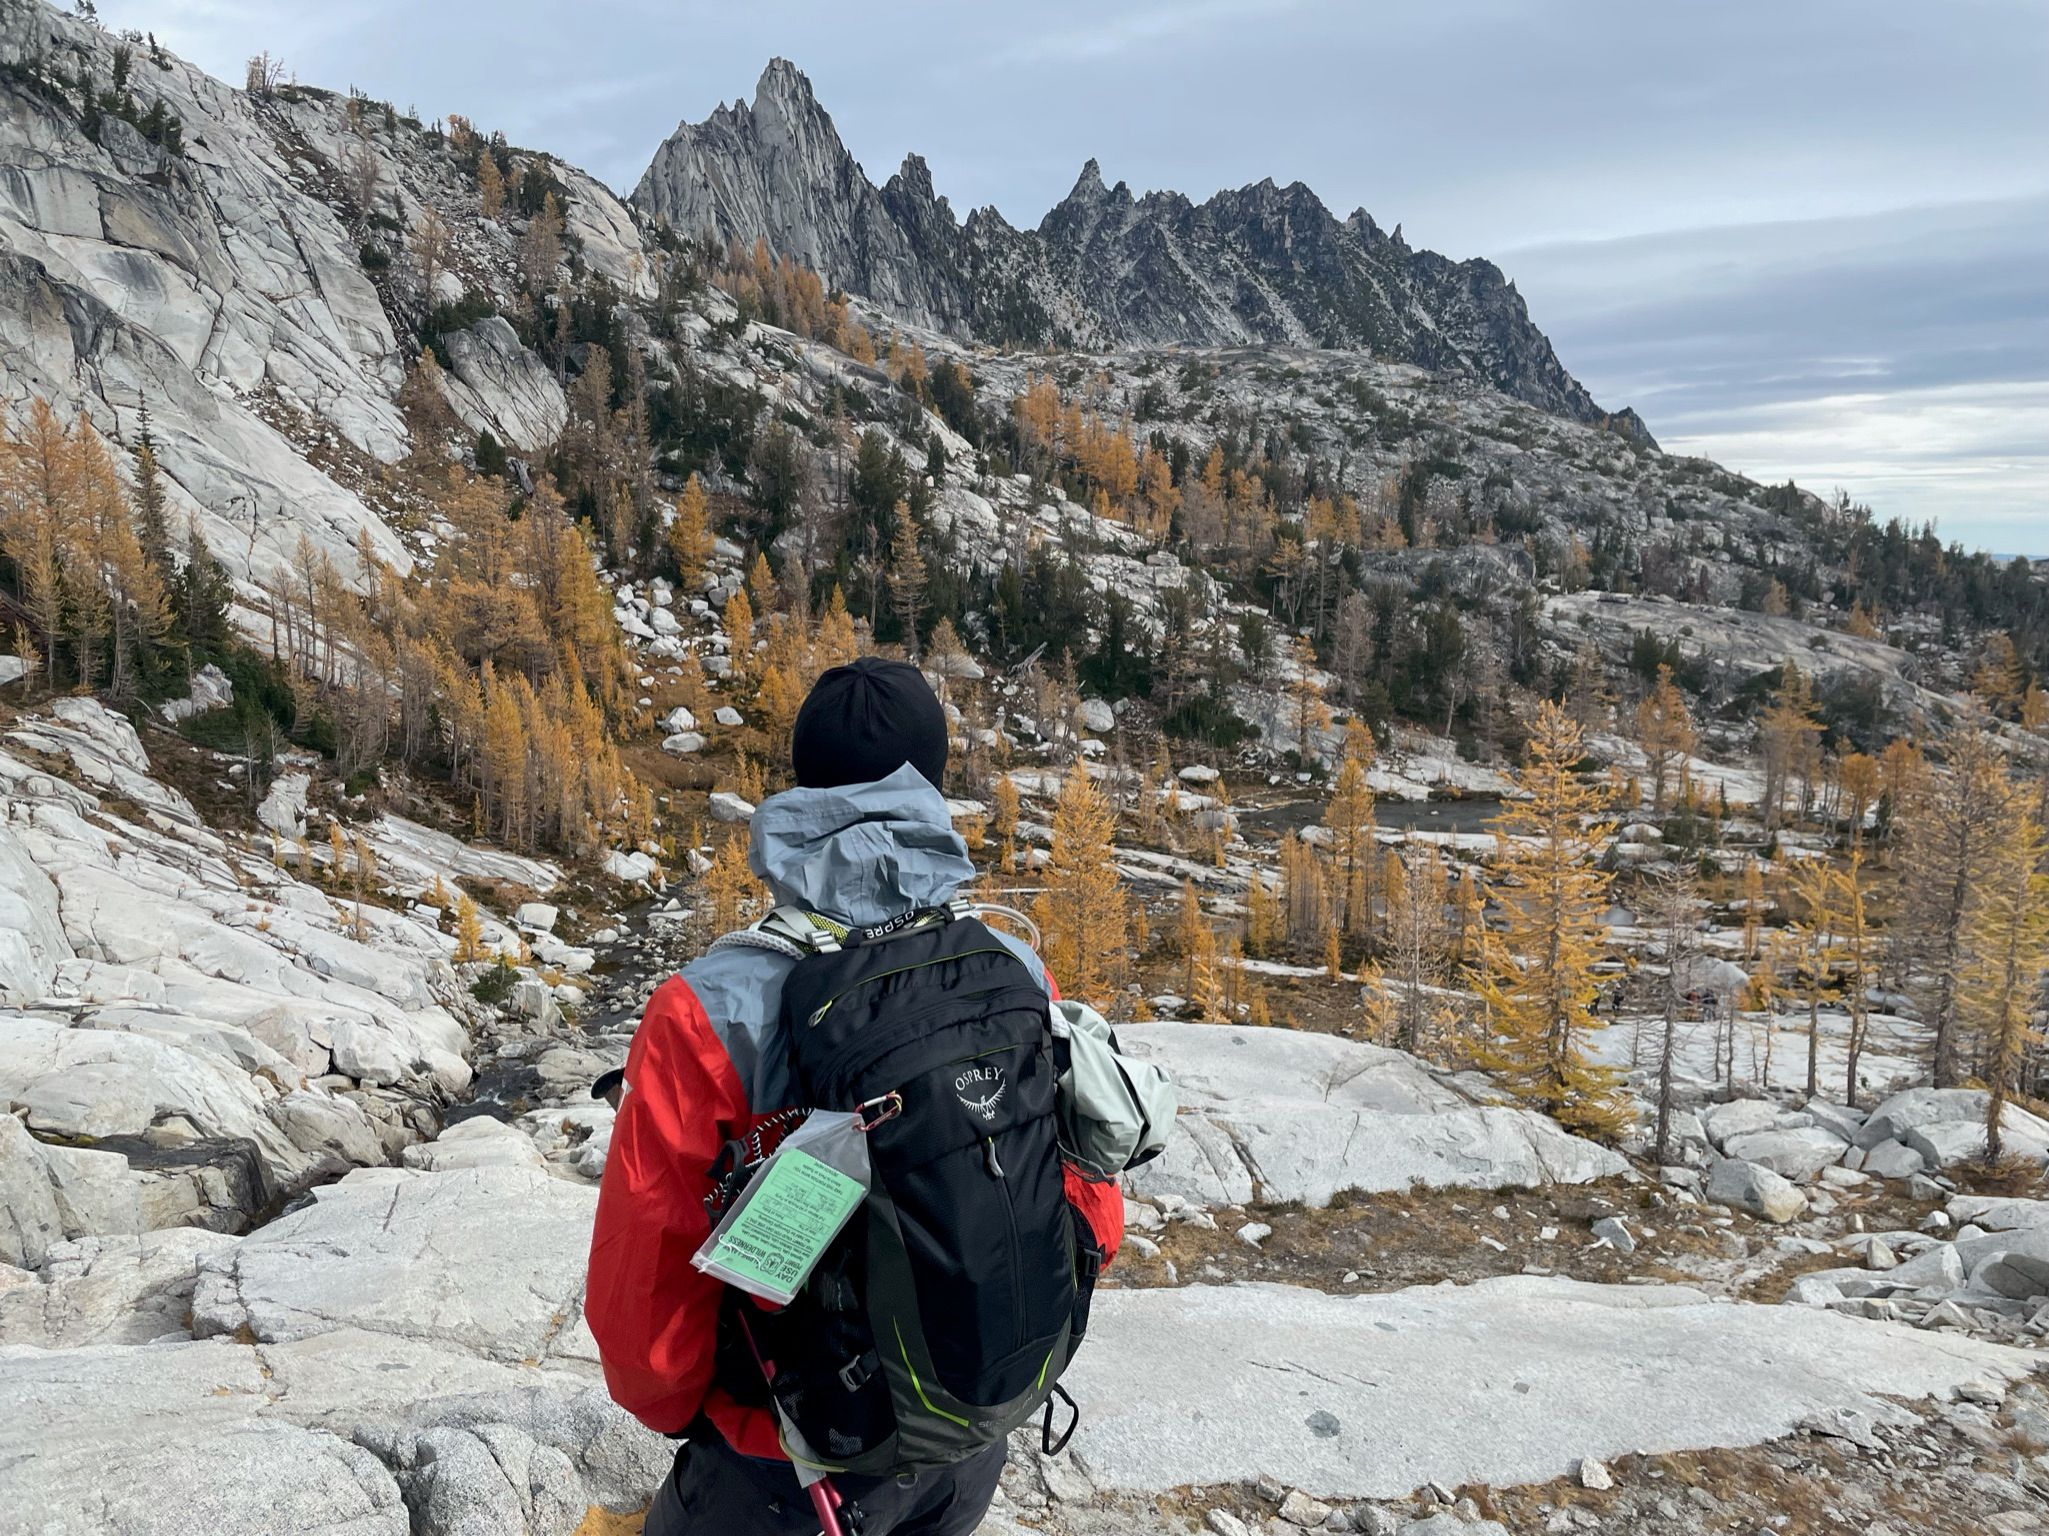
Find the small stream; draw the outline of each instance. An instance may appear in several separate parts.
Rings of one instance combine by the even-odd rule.
[[[654,915],[660,907],[657,898],[647,897],[623,910],[612,925],[620,936],[612,943],[593,946],[597,957],[587,978],[593,982],[585,1008],[551,1038],[534,1040],[531,1052],[518,1057],[498,1057],[479,1065],[467,1097],[448,1111],[444,1124],[450,1126],[481,1115],[512,1122],[548,1097],[535,1063],[543,1052],[558,1044],[574,1046],[610,1060],[621,1055],[619,1042],[634,1033],[648,994],[682,962],[669,956]]]

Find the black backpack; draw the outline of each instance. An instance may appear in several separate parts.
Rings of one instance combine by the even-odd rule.
[[[875,929],[849,931],[779,911],[769,931],[804,936],[782,991],[781,1022],[791,1045],[791,1083],[801,1108],[858,1112],[868,1127],[871,1190],[788,1309],[771,1313],[728,1291],[719,1378],[741,1401],[775,1402],[786,1422],[785,1449],[833,1471],[881,1476],[947,1466],[981,1451],[1044,1409],[1043,1446],[1057,1453],[1073,1430],[1072,1400],[1056,1385],[1082,1337],[1103,1251],[1066,1196],[1055,1109],[1057,1074],[1047,992],[1018,955],[961,905],[913,912]],[[1052,1430],[1056,1395],[1071,1411],[1057,1441]]]

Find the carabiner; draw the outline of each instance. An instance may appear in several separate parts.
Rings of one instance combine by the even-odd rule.
[[[863,1133],[867,1133],[902,1114],[904,1106],[901,1091],[892,1091],[857,1105],[854,1111],[857,1129]],[[879,1107],[879,1111],[871,1116],[868,1112]]]

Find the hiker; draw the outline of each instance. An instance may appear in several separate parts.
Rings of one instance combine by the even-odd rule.
[[[752,820],[750,861],[780,905],[753,928],[724,938],[653,994],[628,1057],[593,1237],[586,1307],[612,1397],[654,1430],[686,1440],[646,1519],[646,1536],[831,1536],[963,1536],[979,1527],[1004,1464],[1007,1432],[1042,1414],[1045,1445],[1054,1446],[1059,1376],[1085,1327],[1091,1288],[1122,1238],[1121,1171],[1159,1150],[1174,1109],[1158,1071],[1110,1054],[1116,1042],[1092,1010],[1064,1001],[1027,944],[983,926],[955,895],[975,874],[941,793],[949,739],[943,708],[915,667],[864,657],[823,674],[799,711],[791,745],[797,788],[765,799]],[[785,1136],[808,1137],[817,1126],[858,1147],[871,1166],[869,1191],[784,1309],[762,1302],[693,1265],[719,1211],[770,1181],[767,1160]],[[1112,1145],[1091,1144],[1100,1122],[1122,1124]]]

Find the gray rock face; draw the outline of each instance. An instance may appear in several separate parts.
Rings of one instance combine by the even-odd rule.
[[[0,1348],[0,1398],[11,1410],[0,1418],[0,1460],[10,1467],[5,1519],[9,1530],[125,1536],[169,1536],[172,1531],[204,1529],[219,1536],[407,1536],[411,1523],[392,1474],[370,1454],[340,1435],[260,1415],[269,1391],[257,1353],[222,1341],[146,1348],[95,1347],[52,1356],[33,1349]]]
[[[490,1168],[442,1175],[390,1170],[323,1189],[314,1203],[242,1240],[191,1231],[53,1245],[42,1276],[0,1287],[0,1461],[8,1470],[0,1530],[87,1536],[164,1536],[202,1528],[214,1536],[449,1536],[567,1536],[593,1503],[624,1512],[644,1507],[674,1451],[606,1398],[579,1306],[595,1191],[519,1170]],[[183,1341],[180,1324],[189,1306],[200,1332],[234,1335]]]
[[[589,1229],[596,1191],[523,1168],[483,1166],[442,1174],[366,1168],[318,1191],[313,1204],[267,1225],[227,1252],[202,1256],[193,1307],[194,1333],[202,1337],[248,1331],[261,1341],[284,1341],[349,1328],[385,1333],[502,1360],[546,1359],[561,1354],[587,1360],[595,1355],[580,1309]]]
[[[1320,1498],[1398,1497],[1427,1482],[1507,1484],[1563,1477],[1582,1459],[1697,1445],[1747,1445],[1785,1434],[1809,1415],[1852,1410],[1886,1420],[1896,1413],[1880,1395],[1925,1396],[1989,1374],[2014,1378],[2028,1369],[2028,1352],[1851,1320],[1804,1308],[1714,1304],[1696,1291],[1666,1287],[1613,1287],[1521,1277],[1344,1298],[1268,1285],[1104,1292],[1068,1384],[1085,1409],[1075,1448],[1100,1487],[1143,1492],[1268,1475]],[[1684,1389],[1658,1394],[1655,1418],[1646,1413],[1645,1380],[1684,1381]],[[1304,1419],[1314,1409],[1337,1420],[1337,1435],[1319,1434]]]
[[[194,1228],[177,1228],[135,1236],[93,1237],[56,1244],[50,1249],[42,1272],[35,1283],[0,1291],[0,1345],[26,1345],[55,1350],[102,1344],[141,1344],[168,1337],[184,1338],[184,1318],[190,1304],[199,1255],[234,1245],[234,1238]]]
[[[1298,1199],[1322,1207],[1341,1189],[1390,1190],[1418,1184],[1489,1189],[1587,1181],[1620,1174],[1628,1165],[1618,1154],[1568,1134],[1544,1116],[1520,1109],[1474,1106],[1405,1054],[1316,1034],[1199,1024],[1157,1023],[1123,1027],[1118,1034],[1128,1052],[1160,1061],[1175,1079],[1183,1107],[1164,1153],[1129,1176],[1135,1194],[1173,1194],[1208,1205]]]
[[[255,584],[290,568],[302,535],[349,577],[359,537],[398,571],[410,568],[410,554],[340,472],[314,467],[304,451],[323,439],[372,464],[396,463],[412,445],[397,397],[426,295],[393,237],[382,254],[399,256],[380,277],[364,265],[365,238],[341,189],[344,159],[368,151],[379,166],[379,209],[410,227],[431,200],[456,230],[464,282],[505,303],[517,229],[479,216],[475,183],[426,129],[368,110],[360,139],[338,93],[285,91],[254,99],[176,58],[137,47],[131,86],[142,104],[158,101],[182,123],[183,153],[162,151],[109,113],[96,142],[80,127],[75,80],[110,87],[117,35],[33,0],[0,2],[0,238],[0,402],[37,395],[86,414],[112,444],[134,446],[145,400],[176,529],[195,516],[217,559]],[[566,415],[560,386],[499,318],[444,339],[448,399],[462,424],[519,448],[539,446]],[[633,218],[603,187],[566,167],[550,167],[567,192],[563,213],[587,263],[642,297],[653,292]]]
[[[1737,1209],[1764,1220],[1780,1224],[1791,1220],[1806,1209],[1806,1197],[1784,1177],[1770,1169],[1735,1158],[1723,1158],[1711,1166],[1705,1194],[1710,1201]]]
[[[520,342],[510,323],[501,316],[491,316],[466,330],[448,334],[442,341],[448,354],[444,388],[455,413],[472,432],[504,433],[504,446],[531,453],[551,445],[560,434],[568,416],[567,399],[552,370]]]
[[[1234,345],[1253,342],[1359,349],[1429,368],[1470,374],[1544,409],[1585,422],[1607,421],[1648,442],[1633,411],[1610,419],[1563,368],[1514,288],[1490,262],[1455,263],[1383,232],[1363,210],[1339,220],[1305,186],[1264,181],[1196,204],[1171,191],[1135,199],[1123,182],[1107,188],[1092,159],[1065,200],[1032,231],[1019,231],[989,208],[960,223],[916,154],[879,190],[849,154],[802,72],[779,58],[763,71],[753,102],[722,107],[702,124],[684,124],[661,146],[632,196],[635,204],[687,236],[767,243],[905,320],[985,341],[1107,349],[1150,344]]]
[[[33,1268],[41,1266],[51,1245],[64,1235],[51,1182],[36,1143],[17,1118],[0,1113],[0,1262],[20,1268]]]
[[[1912,1145],[1909,1133],[1952,1124],[1984,1126],[1990,1100],[1984,1090],[1921,1088],[1908,1089],[1887,1099],[1871,1113],[1855,1140],[1866,1148],[1891,1138]],[[2001,1124],[2009,1139],[2049,1147],[2049,1123],[2012,1104],[2007,1105]]]
[[[673,1447],[632,1422],[586,1379],[453,1356],[424,1346],[346,1330],[259,1349],[221,1339],[139,1347],[96,1346],[60,1353],[0,1346],[0,1461],[10,1468],[0,1530],[85,1536],[167,1536],[203,1528],[211,1536],[443,1536],[566,1536],[592,1503],[623,1511],[642,1507],[668,1467]]]

